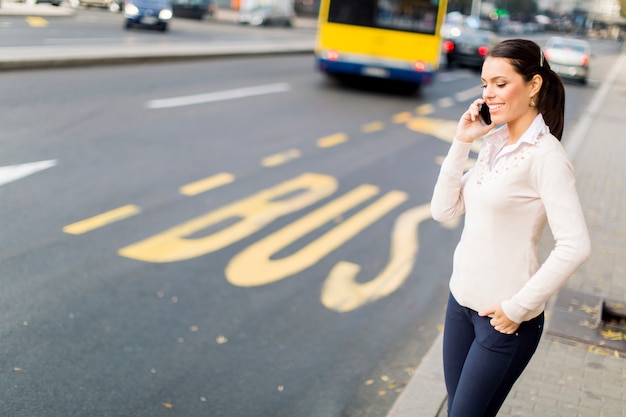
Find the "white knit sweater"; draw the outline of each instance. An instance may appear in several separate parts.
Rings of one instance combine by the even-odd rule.
[[[532,319],[543,311],[548,300],[590,255],[590,241],[575,185],[574,171],[560,142],[550,132],[539,114],[512,152],[508,149],[501,150],[508,139],[506,126],[487,136],[473,168],[463,175],[471,145],[455,139],[442,165],[431,202],[432,217],[438,221],[445,221],[465,214],[464,229],[454,255],[450,290],[459,304],[477,311],[488,310],[499,304],[508,318],[518,323]],[[556,244],[543,264],[538,264],[538,243],[548,220]]]

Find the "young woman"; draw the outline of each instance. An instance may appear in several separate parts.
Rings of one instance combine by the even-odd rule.
[[[483,96],[472,103],[460,119],[456,134],[435,186],[431,204],[433,219],[445,221],[464,214],[464,228],[454,255],[444,334],[444,371],[448,397],[448,417],[495,417],[511,388],[530,360],[538,345],[542,333],[545,303],[590,255],[590,241],[576,189],[573,168],[560,142],[564,123],[564,87],[558,75],[552,71],[539,46],[530,40],[513,39],[500,42],[486,57],[482,70]],[[555,246],[543,264],[539,264],[537,248],[547,222],[555,239]],[[463,175],[473,141],[482,137],[483,144],[475,165]],[[489,105],[492,124],[486,125],[480,120],[479,111],[481,104]],[[502,126],[490,133],[496,124]]]

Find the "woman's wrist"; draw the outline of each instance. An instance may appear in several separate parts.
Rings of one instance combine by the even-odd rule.
[[[465,143],[470,144],[468,143],[473,143],[474,139],[470,139],[457,136],[456,137],[455,135],[454,140]]]

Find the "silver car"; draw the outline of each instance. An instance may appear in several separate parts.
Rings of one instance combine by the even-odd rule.
[[[97,7],[102,8],[106,8],[113,12],[121,12],[123,9],[123,0],[70,0],[71,4],[75,6]]]
[[[268,26],[273,25],[291,27],[295,18],[295,14],[291,7],[283,7],[276,5],[270,5],[268,6],[261,6],[245,11],[240,11],[238,18],[238,22],[241,24],[248,24],[254,26]]]
[[[587,83],[589,70],[589,62],[591,54],[591,47],[588,41],[579,39],[560,37],[551,37],[547,42],[544,50],[544,54],[550,65],[551,69],[564,78],[570,78],[578,81],[583,84]]]

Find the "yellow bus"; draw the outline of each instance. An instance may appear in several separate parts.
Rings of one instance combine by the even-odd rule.
[[[438,69],[441,52],[441,38],[440,31],[446,12],[447,0],[321,0],[315,49],[317,69],[331,75],[350,75],[372,77],[403,81],[416,85],[427,84],[433,81],[435,73]]]

